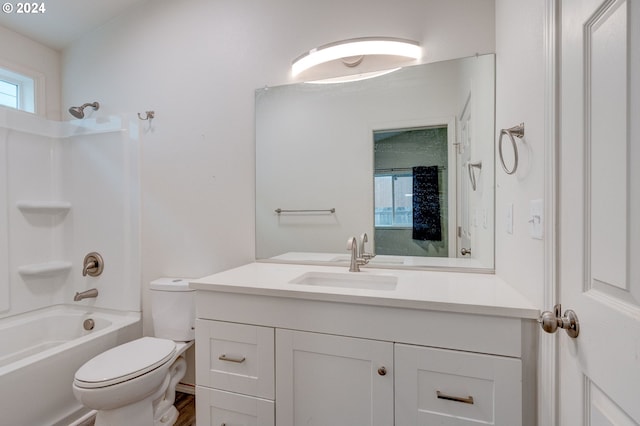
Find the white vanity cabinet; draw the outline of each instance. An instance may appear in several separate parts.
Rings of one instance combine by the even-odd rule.
[[[196,419],[197,425],[216,425],[274,426],[274,329],[269,327],[261,327],[224,322],[196,319],[196,375],[197,379],[196,396],[198,405]]]
[[[520,425],[522,416],[521,359],[400,344],[395,344],[395,426],[437,425],[451,425],[462,426],[483,424],[494,425]]]
[[[270,275],[255,272],[270,271],[268,266],[250,266],[250,277],[243,281],[243,268],[194,281],[190,285],[196,289],[196,349],[197,425],[271,426],[378,426],[464,425],[536,426],[537,311],[524,303],[509,306],[473,305],[416,299],[394,300],[390,292],[344,291],[303,290],[299,287],[254,285],[255,281],[269,283]],[[487,285],[493,278],[467,274],[478,282],[473,294],[465,293],[466,297],[482,298],[488,292],[501,297],[509,288]],[[291,265],[273,266],[278,282],[287,282],[304,271],[304,267]],[[436,289],[427,282],[417,284],[434,294]],[[421,271],[418,278],[432,278]]]
[[[394,424],[393,413],[393,343],[298,331],[278,329],[276,333],[276,390],[277,412],[276,417],[278,425],[385,426]]]

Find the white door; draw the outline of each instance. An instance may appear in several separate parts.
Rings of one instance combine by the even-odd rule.
[[[276,329],[276,425],[283,426],[390,426],[394,423],[393,392],[393,343],[306,332]]]
[[[580,319],[580,335],[574,340],[559,329],[559,414],[561,426],[640,425],[640,102],[640,0],[562,0],[561,5],[561,78],[560,197],[559,271],[560,299],[564,309],[573,309]]]

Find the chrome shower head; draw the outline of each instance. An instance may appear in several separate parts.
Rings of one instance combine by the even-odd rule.
[[[84,110],[87,106],[91,106],[94,110],[94,111],[99,109],[99,104],[96,100],[96,102],[90,103],[86,103],[79,107],[70,107],[68,111],[72,115],[76,118],[80,119],[84,118]]]

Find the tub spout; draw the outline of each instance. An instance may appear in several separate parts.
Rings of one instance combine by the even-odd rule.
[[[98,290],[94,288],[90,289],[83,292],[76,292],[75,296],[74,297],[74,301],[80,301],[86,298],[96,298],[98,295]]]

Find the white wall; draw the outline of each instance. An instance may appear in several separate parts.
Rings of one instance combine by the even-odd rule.
[[[0,25],[0,67],[8,69],[36,79],[36,85],[43,86],[35,88],[40,96],[36,104],[36,113],[51,120],[59,120],[61,115],[61,56],[59,52],[16,33]]]
[[[532,239],[529,234],[529,200],[544,199],[545,124],[544,119],[545,68],[543,23],[544,13],[544,2],[533,2],[526,0],[496,0],[496,139],[501,128],[507,128],[525,122],[525,138],[517,142],[520,156],[518,170],[514,175],[507,175],[496,162],[496,274],[514,286],[537,306],[542,307],[544,275],[544,240]],[[513,234],[508,234],[505,229],[506,206],[513,202]],[[506,138],[504,148],[506,154],[510,149],[510,143]]]

